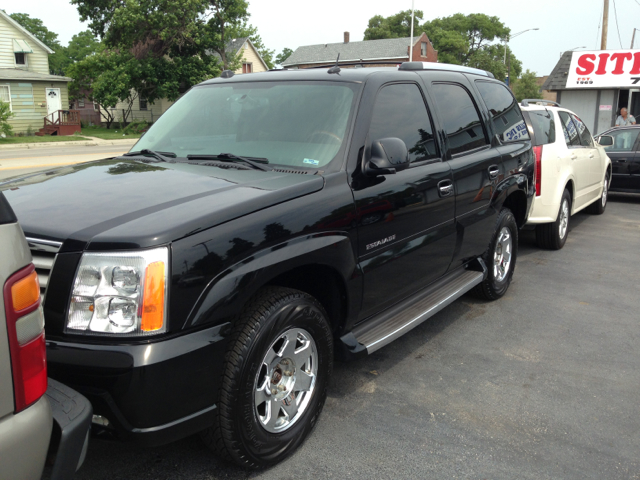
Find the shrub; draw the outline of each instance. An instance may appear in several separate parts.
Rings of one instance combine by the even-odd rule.
[[[4,134],[4,136],[8,136],[12,135],[13,131],[12,126],[8,123],[9,119],[15,115],[10,111],[10,106],[8,103],[0,101],[0,133]]]
[[[144,120],[137,120],[128,124],[122,131],[126,134],[140,134],[149,127],[149,123]]]

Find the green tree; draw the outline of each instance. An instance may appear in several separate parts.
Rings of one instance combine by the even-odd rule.
[[[10,106],[7,102],[0,101],[0,133],[7,137],[13,134],[12,126],[8,122],[11,117],[15,115],[10,111]]]
[[[364,33],[364,40],[370,40],[392,38],[402,38],[410,36],[411,26],[411,10],[406,10],[385,18],[379,15],[372,17],[369,21],[368,26]],[[414,36],[421,32],[419,24],[425,14],[420,10],[414,10]]]
[[[290,57],[293,52],[294,51],[290,49],[285,47],[281,53],[277,55],[275,60],[276,64],[281,65]]]
[[[48,56],[50,73],[57,75],[63,75],[66,68],[71,62],[68,57],[66,52],[66,48],[61,45],[58,40],[58,35],[47,28],[40,19],[30,17],[27,13],[14,13],[9,16],[18,23],[48,47],[55,52]]]
[[[506,64],[504,63],[505,59],[505,48],[504,44],[493,44],[476,51],[468,60],[467,66],[482,69],[490,72],[494,75],[496,79],[502,80],[506,79],[510,61],[511,78],[518,78],[522,71],[522,63],[513,54],[509,48],[507,48]]]
[[[103,46],[90,30],[85,30],[73,36],[67,47],[67,55],[72,62],[77,62],[102,50]]]
[[[512,86],[514,95],[519,102],[526,98],[534,99],[538,99],[542,98],[540,87],[537,82],[536,72],[532,72],[528,68],[525,73],[520,78],[513,82]]]

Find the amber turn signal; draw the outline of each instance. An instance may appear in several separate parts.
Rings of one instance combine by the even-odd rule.
[[[11,288],[12,301],[14,310],[18,312],[32,306],[38,302],[40,295],[40,288],[38,278],[36,273],[35,271],[15,283]]]
[[[142,309],[141,330],[147,332],[159,330],[163,327],[164,319],[165,274],[165,266],[164,262],[158,261],[152,263],[147,266],[145,275],[143,305]]]

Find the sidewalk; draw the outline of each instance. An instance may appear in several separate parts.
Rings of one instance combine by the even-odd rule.
[[[82,146],[99,146],[112,145],[133,146],[140,138],[122,139],[114,139],[108,140],[82,135],[83,137],[91,139],[87,141],[52,142],[23,143],[0,145],[0,150],[13,149],[27,149],[46,148],[59,147]]]

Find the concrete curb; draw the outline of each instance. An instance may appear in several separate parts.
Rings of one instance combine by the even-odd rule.
[[[92,140],[86,141],[58,142],[23,143],[21,144],[16,144],[0,145],[0,150],[15,149],[28,149],[45,148],[58,147],[81,146],[98,146],[113,145],[132,146],[139,140],[138,138],[132,139],[114,140],[116,139],[110,140],[99,139],[95,137],[89,137],[85,136],[85,138],[89,138]]]

